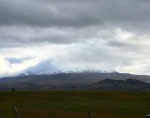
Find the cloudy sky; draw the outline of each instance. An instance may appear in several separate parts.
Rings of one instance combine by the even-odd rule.
[[[145,74],[150,75],[150,0],[79,0],[0,0],[0,77],[26,72],[43,72],[76,69],[92,69],[108,71],[113,71],[136,74]]]

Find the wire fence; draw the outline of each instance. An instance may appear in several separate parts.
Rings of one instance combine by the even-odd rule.
[[[83,111],[73,111],[63,110],[65,111],[59,110],[61,111],[57,110],[48,110],[42,109],[38,110],[40,109],[24,108],[13,106],[12,107],[7,109],[7,108],[2,109],[4,110],[0,110],[0,112],[2,112],[5,114],[1,114],[0,117],[1,118],[110,118],[108,117],[107,117],[103,115],[103,116],[98,113],[87,112]]]
[[[38,109],[40,108],[35,109],[27,107],[25,108],[24,106],[23,108],[19,106],[20,107],[13,106],[12,107],[1,109],[0,110],[0,118],[143,118],[145,117],[144,114],[140,116],[130,114],[126,114],[122,115],[118,113],[117,114],[115,113],[111,113],[97,112],[93,112],[77,111],[61,110],[55,109],[57,110],[45,109]]]

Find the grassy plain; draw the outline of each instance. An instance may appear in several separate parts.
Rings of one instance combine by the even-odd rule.
[[[0,118],[16,118],[13,106],[16,106],[19,114],[19,118],[89,118],[87,113],[89,110],[92,114],[93,118],[144,118],[146,114],[150,113],[150,93],[148,92],[123,92],[101,91],[33,91],[35,92],[27,91],[21,91],[19,92],[0,92]]]

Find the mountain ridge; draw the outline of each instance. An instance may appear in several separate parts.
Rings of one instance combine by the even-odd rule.
[[[48,75],[23,75],[11,77],[0,78],[0,90],[10,90],[11,87],[15,88],[19,90],[120,90],[127,91],[125,90],[138,91],[136,90],[143,91],[150,91],[150,76],[140,75],[135,75],[124,73],[119,73],[115,72],[111,73],[89,72],[73,73],[69,72],[71,73],[59,73]]]
[[[150,76],[146,75],[135,75],[127,73],[110,72],[102,72],[96,71],[98,72],[94,71],[91,72],[87,71],[89,72],[82,71],[84,72],[73,72],[69,71],[71,72],[61,72],[49,74],[42,74],[36,75],[31,73],[27,74],[21,74],[16,76],[10,77],[12,76],[6,77],[4,77],[0,78],[0,82],[14,82],[14,81],[16,82],[21,80],[24,81],[28,81],[30,78],[30,82],[32,80],[33,82],[40,81],[45,81],[52,79],[60,79],[60,80],[65,78],[65,79],[69,80],[68,79],[82,80],[88,81],[90,82],[94,81],[92,82],[98,82],[99,80],[103,80],[107,78],[110,78],[116,80],[126,80],[130,78],[133,78],[137,80],[143,81],[149,83],[150,83]]]

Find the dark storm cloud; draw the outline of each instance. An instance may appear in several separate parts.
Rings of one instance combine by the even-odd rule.
[[[126,30],[130,31],[134,31],[142,33],[148,33],[150,25],[149,23],[150,19],[150,6],[149,8],[150,2],[147,0],[127,0],[123,1],[117,0],[110,1],[110,0],[77,0],[76,1],[72,0],[59,0],[55,1],[53,0],[24,0],[26,1],[20,0],[0,0],[0,38],[1,44],[0,42],[1,47],[14,46],[23,45],[31,43],[39,43],[44,42],[60,44],[68,44],[73,43],[80,42],[86,39],[93,39],[94,37],[99,38],[97,35],[98,30],[101,30],[107,27],[111,29],[114,27],[119,27]],[[119,42],[115,42],[117,43],[112,43],[112,45],[124,45]],[[55,30],[52,29],[55,28]]]
[[[124,1],[116,0],[111,1],[109,0],[93,0],[95,1],[87,0],[75,0],[77,1],[71,0],[59,0],[55,1],[51,0],[25,0],[27,1],[19,0],[0,0],[0,25],[22,25],[35,26],[46,27],[50,26],[57,27],[75,27],[90,26],[97,25],[104,23],[116,24],[121,26],[132,27],[132,25],[139,27],[147,27],[148,29],[148,23],[150,19],[150,6],[149,8],[150,2],[147,0],[128,0]]]
[[[24,1],[12,0],[11,1],[7,0],[1,0],[0,3],[0,24],[3,25],[20,25],[39,26],[63,26],[87,26],[94,23],[94,24],[101,23],[101,19],[95,19],[93,16],[93,14],[89,14],[88,8],[85,7],[85,5],[81,6],[76,4],[77,5],[67,6],[70,4],[65,4],[68,2],[72,4],[72,2],[68,1],[60,1],[54,2],[56,1],[45,2],[32,0],[28,1]]]

